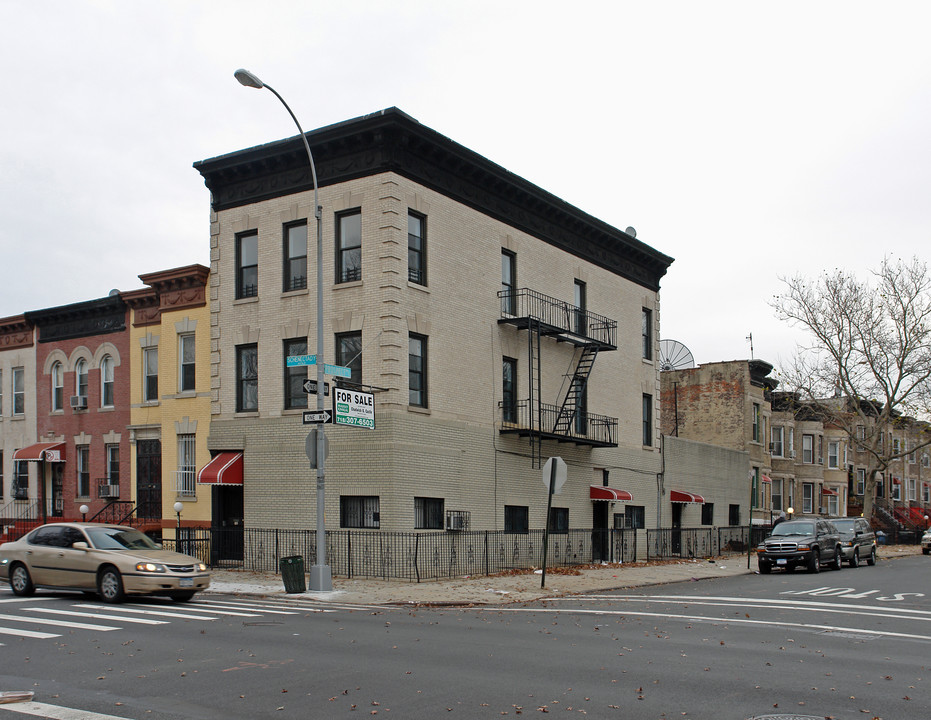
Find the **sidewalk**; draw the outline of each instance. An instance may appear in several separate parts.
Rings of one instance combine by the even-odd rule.
[[[456,606],[505,604],[611,590],[757,573],[756,559],[752,557],[749,569],[746,555],[706,560],[674,560],[549,569],[545,581],[545,588],[541,588],[542,573],[532,571],[492,576],[469,576],[417,583],[371,579],[333,578],[333,590],[328,592],[285,593],[282,578],[277,574],[229,570],[213,570],[210,592],[279,599],[288,598],[352,604],[441,605]],[[879,561],[920,554],[920,546],[879,546]]]

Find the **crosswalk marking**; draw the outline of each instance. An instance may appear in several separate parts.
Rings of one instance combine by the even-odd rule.
[[[127,718],[99,713],[36,702],[17,702],[19,703],[0,704],[0,711],[6,711],[35,716],[52,720],[128,720]]]
[[[251,603],[247,606],[252,609],[258,609],[263,613],[293,615],[300,614],[295,610],[282,610],[270,609],[279,606],[275,606],[260,604],[253,604]],[[232,609],[241,606],[230,604],[224,604],[212,602],[208,603],[198,602],[188,607],[205,608]]]
[[[135,618],[113,615],[104,615],[92,613],[69,611],[50,608],[24,608],[24,610],[58,615],[104,619],[137,624],[154,625],[168,624],[168,621],[156,620],[144,618]]]
[[[13,635],[23,637],[28,637],[44,639],[60,637],[60,634],[53,634],[35,631],[29,631],[29,630],[0,627],[0,634]]]
[[[110,610],[117,610],[122,613],[150,615],[163,616],[182,619],[214,620],[216,618],[206,617],[201,615],[189,614],[183,612],[177,611],[146,609],[135,607],[121,606],[117,609],[110,606],[105,606],[90,604],[79,603],[74,605],[74,607],[89,609]]]
[[[57,627],[65,627],[77,629],[83,629],[105,631],[116,630],[121,628],[109,626],[60,620],[54,620],[48,619],[6,614],[0,614],[0,619],[17,622],[28,622],[34,624],[49,625],[53,625]]]

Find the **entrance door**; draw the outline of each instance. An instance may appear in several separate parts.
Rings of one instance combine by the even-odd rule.
[[[51,463],[51,476],[52,516],[58,518],[63,517],[63,486],[64,464],[55,462],[57,463]]]
[[[681,555],[681,535],[682,513],[683,503],[672,503],[672,526],[671,549],[673,554],[677,555]]]
[[[608,535],[609,537],[608,525],[609,503],[604,501],[592,502],[593,508],[593,523],[592,548],[593,562],[610,561]]]
[[[160,440],[137,440],[137,486],[136,490],[137,504],[136,516],[141,519],[161,519],[162,513],[161,505],[162,501],[161,494],[162,487],[161,476],[161,453]]]
[[[227,560],[242,561],[244,557],[244,535],[243,520],[244,510],[242,486],[228,486],[214,485],[212,492],[212,534],[213,538],[212,551],[212,563],[218,565],[218,561]]]

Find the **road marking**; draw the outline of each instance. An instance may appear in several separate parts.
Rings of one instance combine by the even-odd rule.
[[[58,627],[66,627],[78,629],[83,629],[107,631],[120,629],[116,627],[76,622],[29,617],[24,615],[18,615],[0,614],[0,619],[5,620],[11,620],[15,622],[25,622],[34,624],[51,625]]]
[[[770,605],[784,605],[791,602],[793,607],[804,606],[868,610],[873,611],[880,610],[884,613],[899,614],[913,614],[931,617],[931,611],[882,606],[851,604],[832,602],[802,601],[779,599],[758,599],[722,596],[689,596],[667,595],[579,595],[566,597],[546,598],[547,603],[556,600],[566,601],[581,598],[604,600],[631,599],[647,598],[661,600],[688,600],[697,601],[710,600],[742,603],[750,601]]]
[[[8,598],[0,599],[0,603],[14,603],[31,602],[39,600],[49,600],[53,598],[49,597],[12,597]]]
[[[923,635],[885,631],[874,631],[860,628],[800,623],[733,618],[726,619],[687,615],[632,611],[607,611],[576,609],[571,610],[550,608],[496,608],[482,608],[483,612],[524,612],[558,614],[563,613],[601,615],[618,615],[634,619],[642,617],[652,617],[683,620],[721,625],[740,624],[785,627],[822,631],[826,630],[867,634],[871,636],[884,637],[891,637],[931,641],[931,635]],[[477,608],[469,608],[470,612]]]
[[[104,615],[92,613],[85,613],[47,608],[24,608],[24,610],[35,612],[40,612],[58,615],[113,620],[123,622],[139,624],[154,625],[168,624],[168,621],[156,620],[141,618],[133,618],[122,616],[108,615]]]
[[[117,608],[92,604],[79,603],[72,606],[74,607],[104,610],[113,610],[123,613],[149,615],[164,616],[181,619],[199,619],[214,620],[215,618],[204,617],[199,615],[187,614],[179,612],[165,611],[136,608],[124,606]]]
[[[299,614],[297,610],[282,610],[270,609],[278,606],[248,603],[249,604],[240,604],[206,603],[197,602],[192,607],[201,608],[236,609],[243,607],[256,610],[262,613],[294,615]]]
[[[52,705],[36,702],[23,702],[0,705],[0,710],[36,716],[53,720],[131,720],[127,718]]]
[[[10,628],[0,627],[0,634],[15,635],[15,636],[36,638],[45,639],[57,637],[61,636],[58,634],[43,633],[41,632]]]

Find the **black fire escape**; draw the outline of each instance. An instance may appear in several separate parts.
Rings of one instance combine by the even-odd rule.
[[[598,447],[617,447],[617,419],[588,413],[585,402],[587,382],[599,351],[616,350],[617,322],[532,290],[523,288],[499,291],[501,310],[500,324],[509,324],[528,332],[528,394],[526,398],[513,400],[510,406],[503,403],[500,432],[530,438],[534,465],[541,463],[541,444],[544,439]],[[567,373],[568,385],[558,405],[543,403],[541,377],[541,350],[544,337],[576,346],[572,365]]]

